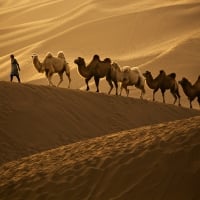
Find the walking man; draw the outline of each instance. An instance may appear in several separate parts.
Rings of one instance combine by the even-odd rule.
[[[13,79],[13,76],[17,76],[15,77],[17,78],[19,83],[21,82],[20,79],[19,74],[20,68],[18,63],[16,59],[13,54],[10,55],[11,63],[11,68],[10,79],[11,83]]]

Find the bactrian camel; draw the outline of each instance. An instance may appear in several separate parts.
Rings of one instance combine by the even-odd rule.
[[[187,78],[183,77],[182,80],[179,81],[179,83],[182,87],[183,90],[185,94],[188,98],[190,106],[191,109],[192,107],[192,102],[197,96],[197,99],[200,107],[200,76],[198,76],[197,81],[192,85],[190,81]]]
[[[163,99],[163,103],[165,103],[165,91],[169,89],[174,98],[174,102],[173,103],[175,104],[178,98],[178,104],[180,107],[180,97],[178,85],[177,81],[175,80],[176,76],[176,74],[174,73],[172,73],[168,75],[167,76],[164,70],[160,70],[160,72],[158,76],[154,79],[151,73],[152,72],[147,71],[143,74],[146,79],[147,84],[151,90],[152,88],[153,90],[153,101],[155,101],[155,94],[160,88],[162,95]]]
[[[118,82],[119,82],[123,83],[121,84],[120,95],[121,95],[123,88],[126,90],[127,97],[129,95],[129,91],[128,86],[134,86],[142,91],[141,92],[140,98],[143,98],[143,94],[145,94],[145,79],[140,70],[138,67],[135,67],[125,66],[121,68],[120,67],[116,62],[113,62],[111,66],[111,79],[114,83],[116,88],[116,94],[118,94]],[[112,91],[113,87],[114,86],[112,86],[109,92],[109,93]]]
[[[60,80],[57,85],[57,87],[62,83],[63,79],[63,73],[65,72],[67,76],[69,81],[68,88],[70,88],[71,79],[70,74],[70,68],[67,62],[66,61],[64,54],[62,51],[59,51],[56,58],[51,53],[47,53],[47,54],[42,63],[40,62],[37,54],[33,54],[32,57],[33,63],[35,67],[39,73],[43,73],[45,72],[47,78],[50,86],[54,86],[51,80],[54,73],[58,73]]]
[[[87,86],[86,90],[90,90],[88,82],[93,76],[95,81],[96,87],[96,92],[99,92],[99,80],[104,77],[105,77],[109,84],[111,84],[110,76],[111,64],[111,59],[109,58],[107,58],[102,61],[100,60],[99,55],[94,55],[92,60],[87,66],[84,59],[85,58],[79,57],[73,61],[75,62],[73,63],[77,64],[80,75],[84,77]]]

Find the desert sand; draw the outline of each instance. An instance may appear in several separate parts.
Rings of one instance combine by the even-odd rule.
[[[169,91],[166,92],[166,104],[162,103],[160,90],[156,94],[156,102],[152,102],[152,90],[146,87],[146,93],[142,101],[139,97],[141,92],[134,87],[130,87],[130,97],[114,95],[114,89],[111,95],[107,94],[109,87],[104,78],[100,82],[100,93],[95,93],[94,80],[90,81],[91,91],[87,92],[84,78],[80,76],[74,63],[74,59],[81,55],[89,63],[95,53],[102,58],[108,57],[122,66],[126,65],[139,67],[142,72],[149,70],[155,77],[162,68],[167,73],[175,72],[177,81],[186,76],[193,84],[200,74],[199,66],[200,60],[200,0],[158,1],[154,0],[145,1],[119,0],[77,0],[73,1],[59,0],[52,1],[48,0],[17,0],[0,0],[0,127],[0,199],[11,200],[39,199],[99,200],[144,200],[148,199],[161,200],[200,200],[199,186],[200,182],[200,109],[196,99],[192,103],[194,109],[189,109],[189,102],[180,86],[181,101],[182,107],[172,104],[173,99]],[[37,72],[33,65],[31,55],[37,53],[41,61],[49,51],[55,55],[62,49],[70,66],[72,82],[69,90],[66,76],[59,88],[49,86],[45,74]],[[14,83],[9,83],[10,65],[10,54],[14,53],[21,67],[20,76],[23,83],[19,84],[14,77]],[[58,76],[54,74],[53,83],[59,82]]]

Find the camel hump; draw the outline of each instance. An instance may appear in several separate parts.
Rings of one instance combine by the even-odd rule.
[[[189,83],[189,80],[187,78],[183,77],[181,81],[183,83]]]
[[[120,69],[120,67],[118,63],[114,62],[110,65],[115,69]]]
[[[126,72],[130,72],[131,71],[131,67],[129,66],[124,66],[122,70],[122,71],[126,73]]]
[[[103,62],[110,63],[112,62],[110,58],[105,58]]]
[[[65,59],[64,52],[63,51],[59,51],[57,54],[57,57],[60,58]]]
[[[164,70],[160,70],[160,74],[166,75],[166,74]]]
[[[99,60],[100,62],[100,56],[96,54],[93,56],[93,60]]]
[[[53,58],[53,54],[50,52],[48,52],[46,56],[46,58]]]
[[[174,79],[176,78],[176,73],[170,73],[168,76]]]

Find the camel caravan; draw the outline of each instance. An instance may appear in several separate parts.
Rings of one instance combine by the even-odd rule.
[[[96,92],[99,92],[99,83],[101,78],[105,78],[108,83],[110,87],[108,94],[110,94],[115,85],[115,95],[122,95],[122,90],[125,89],[127,97],[129,95],[129,91],[128,86],[134,86],[141,91],[140,98],[142,99],[145,92],[145,87],[146,85],[153,90],[153,101],[155,101],[155,94],[160,88],[161,94],[162,92],[163,103],[165,103],[165,91],[169,89],[174,99],[173,105],[178,101],[178,105],[181,106],[180,100],[180,96],[178,84],[180,84],[183,90],[184,94],[188,97],[190,108],[192,108],[192,102],[196,97],[200,107],[200,74],[197,80],[192,86],[191,82],[187,78],[183,77],[180,81],[176,82],[176,73],[165,74],[167,73],[161,69],[159,73],[154,79],[151,72],[147,71],[143,74],[138,67],[125,66],[121,67],[118,63],[114,62],[109,58],[106,58],[103,60],[100,59],[99,55],[94,55],[91,61],[87,65],[84,58],[80,57],[76,58],[74,62],[77,66],[79,74],[85,78],[86,88],[87,91],[90,90],[89,85],[89,81],[94,77],[96,88]],[[50,86],[55,86],[52,82],[52,77],[55,72],[60,76],[60,80],[57,87],[62,83],[63,79],[63,73],[65,72],[69,82],[67,87],[70,88],[71,81],[70,72],[70,67],[62,51],[59,51],[56,58],[51,53],[47,53],[42,63],[40,61],[37,54],[33,54],[32,57],[33,64],[36,69],[39,73],[45,73],[48,80]],[[118,92],[120,82],[120,92]]]

